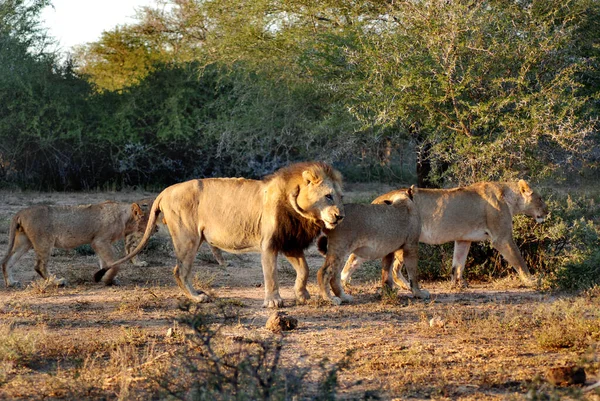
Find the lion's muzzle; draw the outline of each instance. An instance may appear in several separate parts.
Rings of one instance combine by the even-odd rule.
[[[333,229],[344,219],[345,215],[338,212],[334,212],[327,217],[329,218],[324,218],[323,221],[324,222],[327,229]]]

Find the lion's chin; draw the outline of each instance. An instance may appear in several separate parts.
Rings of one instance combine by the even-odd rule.
[[[546,217],[536,217],[535,220],[538,223],[542,223],[546,221]]]
[[[325,221],[323,221],[326,228],[326,229],[330,229],[330,230],[335,228],[338,224],[339,223],[333,223],[323,220]]]

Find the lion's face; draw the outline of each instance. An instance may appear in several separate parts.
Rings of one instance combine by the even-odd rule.
[[[523,204],[523,208],[521,212],[535,219],[537,223],[541,223],[545,221],[547,217],[548,213],[548,208],[546,204],[539,194],[531,189],[525,181],[521,180],[519,182],[519,188],[521,193]]]
[[[155,198],[145,198],[135,202],[139,207],[142,213],[138,222],[137,230],[143,234],[145,230],[149,219],[149,213]]]
[[[297,204],[301,210],[315,219],[323,222],[327,229],[332,229],[344,219],[344,207],[342,201],[342,191],[340,182],[331,179],[327,177],[317,177],[309,171],[304,171],[303,176],[304,182],[299,191],[297,198]]]
[[[140,207],[138,203],[133,203],[131,206],[131,217],[127,221],[125,225],[125,230],[123,231],[127,234],[138,231],[140,225],[140,221],[144,218],[144,213]]]

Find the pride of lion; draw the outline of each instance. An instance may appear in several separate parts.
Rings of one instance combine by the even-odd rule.
[[[418,242],[433,244],[455,242],[451,282],[464,287],[464,266],[471,242],[488,240],[516,270],[526,284],[532,283],[529,270],[512,238],[512,216],[523,213],[542,223],[549,210],[541,197],[523,179],[513,183],[481,182],[465,187],[446,189],[409,188],[392,191],[377,198],[370,204],[343,204],[342,199],[342,175],[330,165],[322,162],[301,162],[284,167],[260,180],[237,178],[212,178],[191,180],[167,187],[156,197],[129,203],[106,202],[95,205],[63,206],[37,206],[21,210],[12,219],[9,231],[9,250],[1,262],[6,286],[18,285],[11,272],[12,267],[32,247],[36,254],[35,271],[44,278],[50,279],[46,266],[52,247],[72,248],[89,243],[100,258],[100,269],[94,276],[94,280],[112,284],[120,266],[130,259],[137,266],[148,266],[137,258],[160,222],[166,226],[172,239],[176,260],[173,273],[177,284],[186,296],[197,303],[209,301],[208,295],[195,289],[192,284],[192,266],[201,243],[207,242],[219,264],[225,264],[220,250],[235,253],[260,253],[265,293],[263,307],[282,307],[277,267],[278,254],[282,254],[296,270],[294,290],[297,304],[304,304],[310,297],[307,288],[309,270],[304,252],[318,237],[317,246],[326,258],[317,275],[320,297],[336,305],[353,300],[343,289],[353,271],[365,260],[382,258],[382,285],[389,288],[395,283],[404,284],[416,297],[425,298],[430,294],[418,287]],[[111,243],[121,238],[125,239],[126,256],[116,261]],[[408,280],[399,272],[402,264],[406,266]],[[65,284],[65,279],[56,279],[57,284]]]

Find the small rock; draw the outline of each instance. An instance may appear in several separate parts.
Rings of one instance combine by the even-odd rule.
[[[442,328],[445,326],[446,322],[445,320],[438,316],[434,316],[429,322],[430,327],[434,328]]]
[[[266,323],[265,327],[273,332],[278,333],[282,331],[286,331],[295,329],[298,324],[298,320],[295,318],[287,316],[286,312],[277,311],[272,313]]]
[[[192,303],[189,299],[185,298],[180,298],[178,301],[178,308],[183,311],[190,311],[192,304]]]
[[[546,373],[546,377],[549,382],[554,385],[564,385],[581,384],[585,383],[586,379],[586,374],[584,368],[575,366],[569,366],[555,367],[549,368]]]
[[[169,327],[171,328],[168,328],[166,335],[167,338],[169,338],[173,336],[173,328]]]

